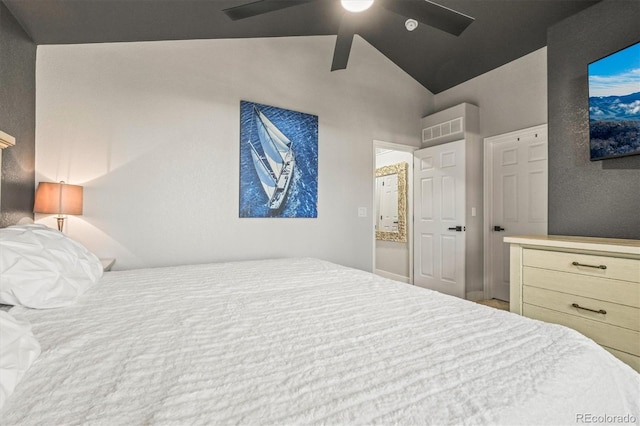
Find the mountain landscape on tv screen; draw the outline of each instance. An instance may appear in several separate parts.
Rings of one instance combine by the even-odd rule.
[[[629,155],[640,154],[640,91],[629,95],[617,96],[589,97],[591,159],[598,159]]]

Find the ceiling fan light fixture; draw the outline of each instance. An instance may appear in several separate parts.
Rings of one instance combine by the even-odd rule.
[[[341,4],[343,8],[350,12],[361,12],[366,10],[371,7],[375,0],[341,0]]]

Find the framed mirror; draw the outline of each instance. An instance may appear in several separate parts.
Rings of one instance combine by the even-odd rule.
[[[408,164],[405,162],[394,164],[376,169],[376,239],[381,240],[399,242],[407,242],[407,170]]]

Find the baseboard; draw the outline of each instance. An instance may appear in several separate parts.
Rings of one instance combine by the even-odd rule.
[[[406,277],[401,275],[378,269],[375,269],[375,274],[386,278],[405,283],[411,283],[409,277]]]
[[[478,291],[474,291],[468,292],[466,294],[466,299],[469,300],[473,301],[477,300],[481,300],[485,298],[484,295],[484,291],[482,290]]]

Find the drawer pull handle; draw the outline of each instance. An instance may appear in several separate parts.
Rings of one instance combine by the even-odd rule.
[[[571,263],[574,266],[579,266],[593,268],[600,269],[604,270],[607,269],[606,265],[596,265],[582,264],[578,262],[575,261]]]
[[[606,315],[606,310],[600,309],[601,310],[596,310],[584,307],[582,307],[578,304],[577,303],[573,303],[571,306],[575,308],[584,310],[597,313],[604,315]]]

